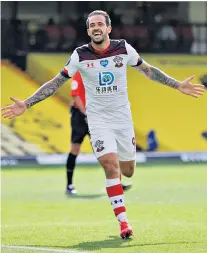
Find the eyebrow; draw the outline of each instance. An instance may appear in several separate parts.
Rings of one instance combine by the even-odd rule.
[[[104,24],[104,22],[99,21],[97,22],[96,23],[100,24]],[[95,22],[93,22],[88,25],[91,25],[95,24]]]

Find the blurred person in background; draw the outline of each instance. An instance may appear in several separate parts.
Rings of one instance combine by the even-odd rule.
[[[61,32],[58,26],[55,22],[53,18],[50,18],[46,26],[46,34],[47,40],[46,49],[50,51],[57,51],[55,50],[59,49],[61,37]]]
[[[162,50],[167,51],[168,53],[169,49],[171,51],[176,50],[177,46],[178,37],[174,30],[173,22],[169,21],[165,21],[165,23],[161,28],[159,32],[157,33],[157,37],[160,41]]]
[[[76,163],[76,159],[78,155],[80,152],[81,145],[86,135],[90,136],[89,135],[89,131],[88,127],[85,107],[86,103],[85,98],[85,91],[80,73],[81,72],[76,72],[76,73],[73,77],[71,85],[71,94],[73,99],[73,103],[70,110],[71,114],[71,131],[72,129],[71,138],[71,149],[67,159],[66,165],[67,173],[67,180],[66,193],[69,194],[75,194],[77,193],[75,187],[73,183],[73,175]]]
[[[68,52],[73,51],[76,47],[77,30],[75,28],[74,22],[69,19],[62,25],[61,32],[62,36],[61,37],[61,46],[62,51]]]
[[[67,179],[66,194],[71,195],[73,195],[77,193],[77,192],[73,183],[73,179],[74,171],[76,164],[76,159],[80,152],[81,145],[87,135],[90,137],[87,121],[86,111],[85,106],[86,108],[85,90],[82,78],[81,77],[80,72],[78,72],[73,76],[71,86],[71,94],[73,99],[73,103],[70,110],[71,114],[71,127],[72,131],[71,136],[71,149],[67,159],[66,165],[67,173]],[[125,191],[131,188],[132,184],[122,184],[123,190]]]
[[[97,10],[89,14],[86,23],[88,35],[91,39],[90,43],[74,50],[70,58],[61,72],[43,85],[32,95],[23,101],[11,97],[13,104],[2,108],[2,117],[11,119],[24,113],[27,109],[31,107],[52,95],[78,71],[81,73],[85,87],[87,105],[86,110],[91,142],[96,158],[104,169],[106,180],[106,189],[112,208],[120,227],[120,236],[124,239],[128,239],[134,234],[127,218],[123,189],[121,183],[121,174],[131,178],[134,173],[136,157],[136,147],[135,136],[127,89],[127,65],[131,66],[143,74],[148,78],[171,88],[175,89],[184,94],[197,98],[204,93],[204,86],[200,84],[192,84],[193,76],[181,81],[179,81],[169,76],[157,68],[149,64],[141,58],[135,49],[124,40],[113,40],[109,39],[109,35],[112,29],[109,15],[103,11]]]

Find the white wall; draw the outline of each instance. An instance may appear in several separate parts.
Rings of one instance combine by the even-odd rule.
[[[200,2],[202,1],[190,1],[188,5],[189,6],[188,10],[188,14],[189,22],[196,23],[206,23],[207,21],[207,3],[206,1]]]

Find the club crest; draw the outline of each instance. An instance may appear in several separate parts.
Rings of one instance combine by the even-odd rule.
[[[94,146],[97,148],[96,152],[101,152],[104,148],[103,143],[105,142],[98,140],[97,140]]]
[[[116,56],[113,60],[115,63],[115,67],[119,68],[123,66],[123,62],[122,64],[123,58],[119,56]]]

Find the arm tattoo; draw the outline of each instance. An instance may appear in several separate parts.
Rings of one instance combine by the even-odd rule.
[[[27,107],[28,108],[45,99],[54,94],[57,90],[59,88],[66,82],[68,81],[68,78],[65,77],[60,74],[57,75],[57,76],[43,85],[30,97],[24,101]]]
[[[173,78],[169,76],[160,70],[150,65],[142,67],[141,66],[138,68],[137,69],[150,79],[156,81],[160,83],[176,89],[179,86],[180,82]]]

